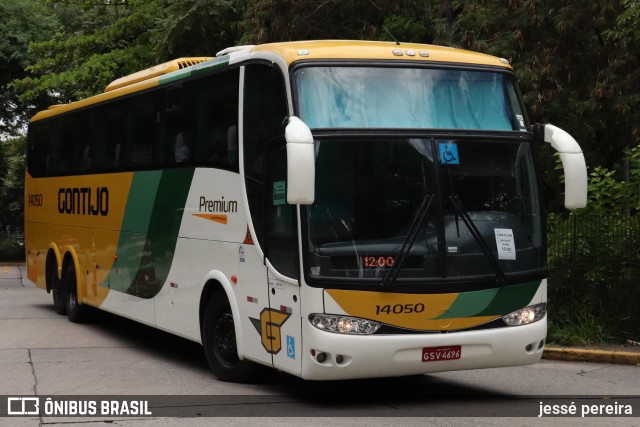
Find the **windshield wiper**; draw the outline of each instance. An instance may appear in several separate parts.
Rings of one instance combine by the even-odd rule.
[[[488,260],[496,276],[496,280],[499,285],[505,284],[505,275],[496,258],[489,248],[486,242],[467,212],[458,196],[452,195],[449,199],[456,212],[456,215],[459,215],[469,230],[474,239],[480,247]],[[457,217],[456,219],[456,228],[457,226]]]
[[[434,194],[430,194],[425,196],[413,220],[408,233],[396,257],[396,260],[390,268],[382,283],[383,287],[388,288],[394,284],[405,260],[417,236],[419,231],[423,224],[432,201],[434,197]]]

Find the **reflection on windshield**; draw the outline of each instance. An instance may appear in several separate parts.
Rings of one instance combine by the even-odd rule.
[[[402,267],[396,272],[398,280],[410,278],[419,279],[467,278],[534,271],[542,268],[542,227],[533,163],[529,143],[463,139],[449,140],[394,138],[354,138],[345,139],[326,138],[316,142],[316,203],[307,209],[308,245],[307,270],[310,277],[322,277],[375,279],[380,284],[395,264],[402,247],[411,239],[411,244],[402,257]],[[435,194],[420,223],[415,220],[425,201]],[[463,215],[472,225],[465,225]],[[412,224],[418,228],[410,231]],[[457,207],[453,200],[461,202]]]
[[[312,128],[415,128],[507,130],[526,130],[523,114],[519,106],[511,77],[503,73],[484,71],[412,68],[353,67],[349,66],[331,67],[312,66],[298,69],[295,73],[294,80],[299,97],[301,118]]]

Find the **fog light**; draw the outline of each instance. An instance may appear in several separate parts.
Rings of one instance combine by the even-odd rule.
[[[536,322],[540,320],[545,316],[546,312],[546,303],[542,303],[526,307],[522,309],[513,312],[506,315],[502,318],[505,323],[510,326],[517,326],[524,325]]]
[[[321,314],[310,314],[309,320],[313,326],[321,330],[331,332],[344,334],[367,335],[375,333],[380,328],[381,324],[371,320],[346,316],[342,316]]]

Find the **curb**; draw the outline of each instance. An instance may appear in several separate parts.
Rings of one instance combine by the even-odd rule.
[[[640,352],[616,351],[610,351],[591,349],[582,349],[567,347],[546,347],[542,356],[544,359],[555,360],[600,363],[631,365],[640,366]]]

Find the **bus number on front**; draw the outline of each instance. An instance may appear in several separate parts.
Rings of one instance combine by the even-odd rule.
[[[405,304],[385,305],[381,306],[376,304],[376,315],[385,314],[400,314],[421,313],[424,311],[425,307],[423,303],[419,303],[415,304]]]

